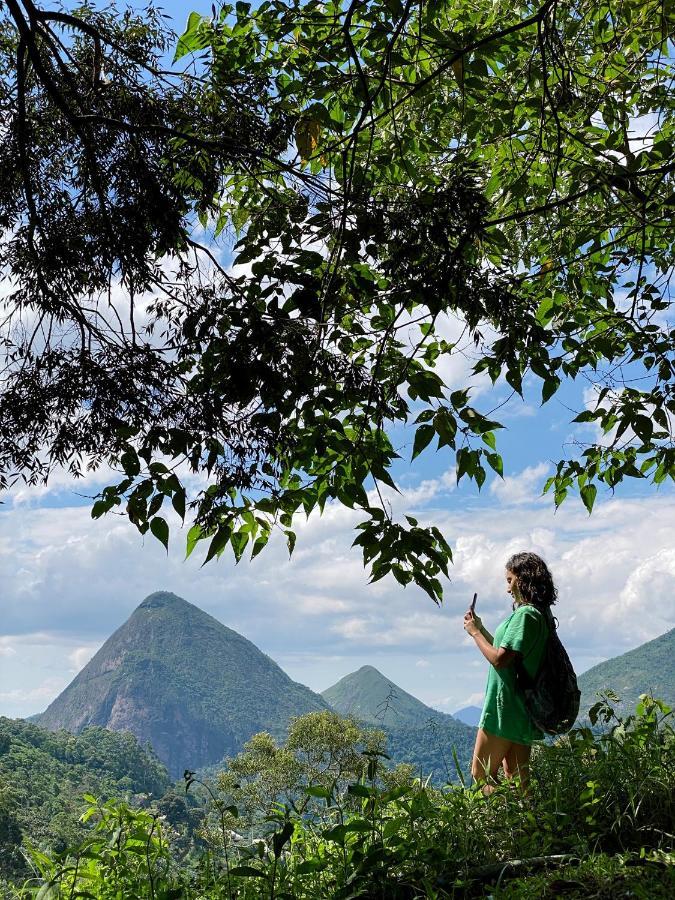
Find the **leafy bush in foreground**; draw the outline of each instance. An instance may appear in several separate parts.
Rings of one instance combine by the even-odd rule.
[[[670,722],[671,711],[662,702],[642,696],[635,715],[620,721],[605,698],[592,709],[593,720],[607,727],[601,737],[582,727],[554,745],[540,747],[534,757],[531,793],[525,797],[515,784],[503,784],[487,799],[476,788],[451,786],[439,791],[404,771],[386,774],[381,763],[382,751],[374,747],[365,751],[363,773],[357,781],[324,776],[304,788],[302,801],[287,795],[282,803],[271,797],[254,822],[255,802],[240,810],[233,800],[241,786],[225,778],[219,786],[207,786],[201,847],[179,861],[173,850],[173,834],[161,817],[114,802],[100,805],[91,796],[85,817],[96,824],[82,845],[52,857],[32,852],[37,876],[12,895],[23,899],[72,897],[207,900],[261,897],[278,898],[395,898],[476,896],[527,897],[556,896],[556,877],[570,896],[610,896],[604,889],[638,884],[637,866],[644,870],[651,897],[666,897],[672,887],[675,858],[673,851],[675,733]],[[316,755],[311,761],[315,769],[325,757]],[[567,866],[552,876],[550,868]]]

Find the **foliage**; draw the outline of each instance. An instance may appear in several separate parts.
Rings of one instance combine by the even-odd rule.
[[[566,866],[541,875],[532,874],[514,879],[495,892],[495,898],[502,900],[537,900],[564,895],[572,900],[576,898],[594,898],[598,900],[613,900],[618,896],[631,897],[640,900],[668,900],[675,888],[675,868],[657,855],[648,858],[622,857],[597,854],[580,863]]]
[[[675,859],[672,834],[675,799],[671,777],[675,758],[675,735],[665,703],[643,696],[634,716],[618,721],[606,701],[599,702],[593,714],[610,726],[601,738],[582,728],[553,745],[542,745],[534,758],[531,794],[525,797],[513,784],[503,784],[487,799],[478,789],[450,786],[439,791],[404,772],[385,780],[376,754],[369,756],[362,778],[326,789],[323,783],[305,789],[308,802],[301,810],[292,803],[271,803],[260,825],[263,837],[236,846],[227,825],[241,814],[235,806],[219,807],[220,797],[211,789],[210,809],[223,815],[220,848],[213,846],[196,865],[175,866],[167,850],[163,828],[155,816],[114,804],[102,808],[92,802],[88,813],[100,823],[85,844],[51,860],[36,856],[43,882],[56,890],[85,889],[95,898],[107,897],[111,878],[138,896],[199,898],[293,897],[299,900],[321,896],[387,898],[496,896],[514,898],[556,895],[556,884],[576,896],[611,896],[611,889],[635,883],[630,867],[641,866],[655,897],[666,897],[673,881]],[[298,737],[323,753],[316,726],[321,717],[306,722]],[[39,879],[16,893],[23,898],[35,896],[41,888]],[[556,875],[537,873],[568,864]],[[254,747],[249,760],[262,748]]]
[[[73,851],[51,857],[36,850],[31,851],[31,858],[37,871],[41,887],[36,890],[37,896],[70,896],[85,896],[117,900],[124,897],[153,898],[168,895],[162,889],[167,883],[167,875],[171,862],[169,848],[161,821],[157,815],[141,809],[133,809],[124,803],[109,799],[104,805],[90,795],[86,795],[87,808],[81,818],[83,823],[94,820],[93,832]],[[28,886],[26,894],[33,893]]]
[[[25,864],[20,849],[23,836],[39,849],[58,851],[81,839],[83,832],[78,823],[84,792],[106,797],[162,796],[170,783],[166,771],[149,749],[143,749],[132,734],[111,732],[99,727],[89,727],[77,736],[62,731],[53,733],[26,721],[0,718],[0,843],[4,851],[0,854],[0,874],[22,870]]]
[[[242,815],[246,812],[251,823],[265,816],[275,803],[286,804],[303,813],[314,798],[319,798],[324,806],[326,797],[334,792],[345,793],[348,783],[366,776],[369,757],[383,753],[384,732],[366,728],[356,721],[327,710],[307,714],[291,720],[284,746],[279,746],[269,734],[261,733],[252,737],[236,757],[227,761],[226,769],[218,778],[219,789],[230,796]],[[314,794],[305,794],[306,788],[312,788]]]
[[[502,473],[494,414],[472,404],[468,389],[449,390],[436,370],[438,362],[473,349],[474,370],[521,393],[525,377],[539,379],[544,403],[569,379],[589,382],[590,405],[576,416],[586,443],[573,445],[548,483],[557,505],[577,488],[590,512],[599,490],[631,477],[658,483],[675,474],[675,450],[671,440],[673,334],[668,324],[673,196],[672,0],[560,0],[515,4],[500,0],[333,2],[274,0],[191,14],[170,75],[158,71],[157,57],[168,41],[156,13],[121,18],[83,6],[71,16],[37,10],[31,0],[11,0],[6,7],[0,50],[3,102],[9,118],[2,140],[1,263],[8,278],[4,379],[0,410],[3,480],[44,478],[59,464],[74,471],[106,461],[123,470],[92,507],[95,517],[119,508],[139,529],[169,543],[164,501],[194,520],[187,551],[208,540],[207,556],[259,554],[276,526],[295,544],[294,517],[336,501],[363,512],[357,540],[374,580],[390,573],[403,585],[413,581],[439,601],[451,551],[438,529],[393,518],[386,500],[401,427],[414,425],[413,459],[433,442],[456,458],[457,474],[483,485],[489,469]],[[217,241],[234,242],[234,270],[220,266]],[[188,496],[185,471],[208,476],[209,485]],[[207,233],[204,247],[194,246],[196,216]],[[447,338],[451,319],[464,328],[461,340]],[[153,291],[149,303],[133,303],[146,287]]]

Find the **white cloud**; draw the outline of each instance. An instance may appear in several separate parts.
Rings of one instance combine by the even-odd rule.
[[[57,678],[48,678],[36,687],[30,688],[15,688],[8,691],[0,691],[0,701],[15,703],[15,702],[30,704],[37,700],[42,708],[68,684],[67,679]]]
[[[350,547],[359,513],[329,503],[323,516],[299,522],[297,550],[290,562],[282,536],[275,536],[260,558],[234,565],[230,554],[202,569],[203,552],[183,563],[184,530],[174,533],[169,554],[152,538],[142,539],[126,520],[115,516],[92,522],[88,508],[9,508],[0,513],[0,568],[3,573],[3,624],[7,634],[0,641],[0,681],[5,691],[0,713],[27,714],[46,707],[49,684],[55,694],[148,593],[169,588],[246,636],[288,669],[291,676],[319,690],[367,662],[385,669],[392,679],[427,703],[439,706],[438,696],[449,698],[443,708],[452,711],[484,688],[486,665],[462,630],[461,618],[475,590],[479,595],[477,610],[491,631],[510,608],[504,585],[504,562],[514,551],[533,549],[549,561],[561,594],[557,610],[562,636],[580,670],[667,631],[674,623],[675,554],[671,543],[675,527],[675,499],[669,494],[630,499],[599,496],[591,518],[576,499],[566,502],[555,515],[550,500],[525,501],[537,495],[547,468],[542,463],[514,476],[504,497],[495,489],[477,497],[445,490],[444,477],[426,480],[423,491],[411,484],[408,497],[420,503],[414,514],[439,526],[453,547],[454,559],[444,605],[439,609],[414,585],[404,589],[388,578],[369,586],[359,549]]]
[[[503,504],[516,504],[531,503],[541,495],[542,486],[546,476],[550,473],[550,464],[542,462],[534,466],[528,467],[516,476],[507,476],[503,479],[495,478],[490,485],[490,492],[498,498]]]
[[[484,696],[484,692],[475,692],[465,696],[458,701],[456,695],[446,696],[434,698],[430,703],[430,705],[443,711],[453,713],[469,706],[482,706]]]

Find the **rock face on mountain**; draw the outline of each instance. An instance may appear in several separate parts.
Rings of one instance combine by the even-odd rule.
[[[88,725],[100,725],[116,731],[130,731],[143,743],[148,741],[173,776],[181,776],[183,771],[218,762],[226,755],[235,755],[250,736],[264,730],[283,738],[289,717],[328,708],[324,700],[308,688],[291,680],[281,668],[249,641],[193,605],[171,593],[161,592],[148,596],[39,718],[39,724],[53,730],[62,728],[77,734]]]
[[[598,700],[597,692],[609,689],[617,694],[621,700],[615,705],[623,714],[634,712],[640,693],[651,693],[654,697],[665,701],[671,708],[675,706],[675,667],[672,662],[675,657],[675,628],[661,636],[619,656],[610,659],[591,668],[579,676],[578,681],[582,695],[580,709],[583,715]]]

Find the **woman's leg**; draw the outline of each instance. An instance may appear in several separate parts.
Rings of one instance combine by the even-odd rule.
[[[494,784],[500,766],[506,757],[513,743],[507,739],[491,734],[480,727],[477,733],[472,763],[471,772],[476,782],[483,783],[483,793],[490,794],[494,789]]]
[[[521,788],[525,794],[528,792],[529,782],[529,763],[531,752],[531,746],[521,744],[513,742],[508,749],[503,759],[504,771],[506,778],[510,779],[517,776],[520,780]]]

